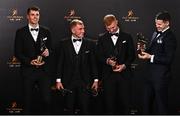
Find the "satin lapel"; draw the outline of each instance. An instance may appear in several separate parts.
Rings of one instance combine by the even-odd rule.
[[[43,39],[43,34],[42,29],[43,28],[39,27],[39,32],[37,37],[37,41],[36,42],[40,40],[41,39]]]
[[[31,33],[28,26],[25,28],[25,32],[26,32],[28,37],[26,38],[28,39],[34,43],[35,45],[35,42]]]
[[[67,46],[66,46],[68,50],[68,51],[71,61],[73,61],[73,57],[76,53],[72,42],[71,39],[68,39],[67,44]]]
[[[79,52],[79,54],[82,54],[84,51],[86,42],[85,38],[83,38],[81,46]]]
[[[150,46],[151,46],[153,42],[154,41],[158,38],[155,37],[157,36],[157,32],[154,32],[151,39],[149,47]]]

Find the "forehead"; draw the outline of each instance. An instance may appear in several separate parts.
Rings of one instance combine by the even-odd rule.
[[[39,11],[31,10],[30,10],[29,14],[39,14]]]
[[[84,28],[84,25],[82,24],[77,24],[73,27],[76,28]]]
[[[155,22],[159,24],[161,24],[165,22],[162,20],[157,20],[156,18]]]
[[[108,26],[106,24],[107,29],[109,27],[113,27],[116,26],[116,21],[114,21]]]

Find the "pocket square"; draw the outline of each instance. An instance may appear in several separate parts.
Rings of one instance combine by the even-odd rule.
[[[123,42],[122,40],[122,43],[126,43],[125,39]]]
[[[46,37],[42,39],[44,40],[43,41],[47,40],[47,37]]]
[[[89,51],[85,51],[85,53],[89,53],[91,51],[87,50]]]

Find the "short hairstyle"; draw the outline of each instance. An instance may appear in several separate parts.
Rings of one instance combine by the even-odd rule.
[[[27,14],[29,14],[31,10],[36,11],[40,11],[40,8],[36,6],[31,6],[33,7],[29,7],[27,10]]]
[[[113,21],[116,21],[116,17],[112,14],[109,14],[105,16],[103,20],[105,25],[107,26],[111,25]]]
[[[71,29],[77,25],[77,24],[82,25],[84,25],[83,21],[82,21],[78,19],[75,19],[71,21],[70,24],[70,29]]]
[[[156,15],[155,19],[158,20],[169,21],[170,22],[171,21],[171,17],[169,13],[166,11],[161,11],[163,12],[160,12]]]

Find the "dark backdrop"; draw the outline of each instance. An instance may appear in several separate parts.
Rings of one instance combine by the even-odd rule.
[[[53,47],[55,48],[57,42],[64,37],[69,36],[69,30],[68,26],[70,18],[80,18],[84,21],[86,28],[86,36],[96,40],[99,33],[103,33],[104,29],[102,21],[104,15],[111,13],[115,15],[120,22],[120,27],[125,31],[131,34],[134,39],[134,43],[136,43],[136,34],[141,31],[146,38],[150,38],[153,32],[154,26],[154,18],[156,14],[160,11],[165,10],[169,11],[172,17],[172,28],[177,38],[178,46],[174,63],[173,64],[173,79],[169,91],[169,111],[173,114],[180,114],[180,84],[179,73],[178,73],[180,61],[179,63],[180,55],[179,56],[180,48],[179,50],[180,25],[180,15],[178,11],[180,11],[180,1],[176,0],[134,0],[136,1],[128,0],[63,0],[65,1],[59,0],[1,0],[0,3],[0,114],[7,113],[12,113],[11,111],[15,107],[21,109],[22,99],[22,80],[20,76],[18,71],[20,66],[13,57],[15,31],[22,26],[26,25],[26,9],[32,5],[36,5],[40,7],[41,11],[41,15],[40,24],[44,25],[50,28],[52,33],[53,41]],[[135,109],[131,112],[141,112],[142,94],[142,85],[145,74],[143,70],[143,63],[137,59],[134,63],[134,76],[132,80],[132,109]],[[54,58],[52,58],[54,62],[52,62],[52,82],[54,82],[54,76],[56,63]],[[71,10],[74,10],[75,14],[68,18],[66,18]],[[13,108],[13,103],[17,104]]]

